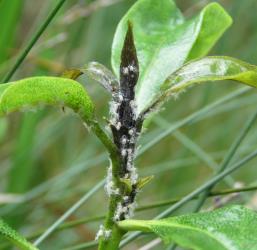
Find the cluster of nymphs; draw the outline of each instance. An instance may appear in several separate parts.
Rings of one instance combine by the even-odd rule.
[[[106,230],[103,225],[100,225],[100,227],[95,237],[95,240],[97,240],[101,237],[103,237],[107,239],[108,238],[111,236],[111,230]]]
[[[120,169],[117,177],[124,183],[125,188],[116,187],[113,180],[112,171],[112,165],[110,164],[108,171],[106,184],[105,188],[109,196],[116,196],[118,201],[116,207],[113,217],[113,221],[119,221],[132,217],[136,206],[135,199],[137,192],[138,176],[137,171],[134,165],[134,161],[136,148],[136,143],[142,127],[142,119],[137,116],[137,109],[135,99],[135,88],[139,75],[139,66],[137,58],[136,51],[133,39],[132,27],[129,25],[128,31],[126,35],[124,45],[121,54],[120,75],[119,86],[113,94],[112,92],[112,97],[110,112],[111,117],[110,124],[114,142],[118,150],[120,161]],[[105,236],[105,231],[100,230],[101,235]]]
[[[121,161],[121,165],[119,177],[130,187],[119,193],[121,191],[111,187],[107,190],[109,195],[115,194],[116,195],[121,195],[121,200],[117,205],[114,217],[114,221],[117,221],[130,218],[133,214],[135,207],[135,198],[137,191],[138,175],[134,163],[136,144],[142,125],[142,120],[137,117],[137,109],[135,99],[135,87],[137,83],[139,75],[139,66],[131,26],[129,26],[125,39],[124,45],[121,53],[120,76],[119,87],[117,92],[113,95],[113,99],[111,103],[111,128],[114,142],[118,149]],[[111,174],[111,168],[108,173]],[[107,178],[111,181],[110,177]],[[111,186],[112,182],[110,182]]]
[[[121,190],[114,185],[112,173],[112,165],[109,166],[106,186],[106,190],[109,196],[114,195],[119,196],[120,198],[115,211],[113,219],[114,221],[118,221],[129,218],[133,215],[136,204],[135,199],[137,191],[138,176],[137,171],[134,165],[134,161],[136,148],[136,144],[142,125],[142,120],[138,116],[137,118],[135,96],[135,88],[139,75],[139,68],[133,36],[131,25],[129,27],[125,39],[124,45],[121,53],[120,76],[119,86],[113,96],[111,104],[110,114],[111,116],[110,125],[113,136],[113,140],[118,150],[120,158],[121,165],[119,173],[119,178],[123,181],[125,186],[129,186]]]

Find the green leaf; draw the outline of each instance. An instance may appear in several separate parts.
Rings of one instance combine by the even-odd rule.
[[[81,116],[81,118],[90,124],[93,120],[94,116],[94,107],[92,102],[90,98],[84,89],[79,83],[74,80],[56,77],[31,77],[33,78],[28,78],[6,84],[0,85],[0,115],[4,115],[14,111],[32,109],[40,107],[44,105],[60,106],[61,107],[66,106],[70,108]]]
[[[161,88],[161,95],[160,100],[170,95],[175,94],[186,89],[186,88],[195,84],[202,83],[208,81],[232,80],[241,82],[248,85],[257,88],[257,66],[248,64],[248,63],[230,57],[220,56],[213,56],[211,57],[206,57],[198,60],[192,61],[186,64],[169,76]]]
[[[165,243],[169,243],[174,242],[183,247],[198,250],[248,250],[257,250],[257,214],[254,212],[242,206],[235,205],[227,207],[210,212],[205,212],[169,218],[160,220],[151,220],[147,221],[139,220],[127,220],[119,222],[119,225],[121,229],[129,231],[134,231],[153,232],[163,239]]]
[[[2,220],[0,218],[0,235],[3,235],[8,241],[12,242],[15,246],[19,247],[19,249],[26,250],[38,250],[38,248],[37,248],[30,243],[18,233],[8,225]]]
[[[230,25],[232,21],[230,17],[218,3],[212,3],[205,7],[198,16],[186,21],[172,0],[138,0],[121,20],[116,31],[112,47],[112,64],[114,72],[118,77],[121,58],[121,52],[127,28],[128,20],[133,24],[133,30],[139,63],[140,74],[138,83],[136,89],[136,99],[138,107],[137,113],[139,113],[146,109],[155,98],[159,91],[161,85],[169,75],[183,65],[185,61],[205,55]]]
[[[137,185],[137,189],[140,190],[151,181],[153,180],[154,176],[152,175],[150,176],[144,177],[139,179],[136,185]]]

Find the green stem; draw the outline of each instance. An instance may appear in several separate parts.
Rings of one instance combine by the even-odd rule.
[[[117,206],[117,205],[120,200],[120,196],[115,195],[111,195],[109,202],[109,207],[105,222],[105,230],[111,230],[111,234],[110,238],[106,239],[102,236],[99,240],[99,250],[113,250],[118,249],[119,244],[121,240],[123,233],[116,225],[113,220]],[[95,134],[101,141],[108,151],[112,166],[112,180],[115,187],[121,190],[123,185],[120,180],[119,173],[120,168],[121,164],[120,161],[120,157],[116,146],[109,137],[102,129],[97,122],[92,122],[91,126],[92,130]]]
[[[118,224],[119,227],[125,231],[134,231],[147,232],[151,232],[151,230],[149,230],[149,226],[147,226],[149,222],[150,221],[142,220],[123,220],[125,221],[120,221]],[[152,220],[151,221],[152,223]]]
[[[91,125],[92,129],[92,130],[105,147],[108,151],[109,155],[112,165],[112,176],[114,183],[116,187],[121,187],[121,184],[119,176],[120,163],[120,159],[117,147],[116,146],[112,141],[110,138],[104,131],[96,121],[93,121]]]
[[[104,228],[105,226],[105,230],[111,230],[111,234],[110,238],[106,239],[103,237],[100,238],[98,249],[101,250],[115,250],[119,248],[119,245],[121,240],[124,233],[118,228],[113,219],[115,215],[116,207],[117,209],[118,202],[120,202],[120,197],[116,195],[111,195],[110,197],[108,211],[106,218]],[[119,188],[121,191],[122,187],[122,183],[120,181],[120,180],[118,172],[120,167],[120,162],[116,157],[114,158],[113,159],[111,154],[112,170],[112,176],[115,187]]]
[[[116,224],[112,224],[114,225],[111,227],[112,232],[111,237],[105,240],[105,239],[100,240],[98,248],[100,250],[115,250],[119,249],[119,247],[122,237],[124,234],[124,233]]]
[[[118,152],[116,147],[110,138],[104,131],[100,126],[98,122],[96,121],[92,121],[91,124],[89,124],[92,129],[92,130],[94,133],[102,143],[108,151],[110,156],[111,160],[114,161],[115,165],[118,160]],[[85,120],[87,119],[83,119],[85,123],[89,123]]]

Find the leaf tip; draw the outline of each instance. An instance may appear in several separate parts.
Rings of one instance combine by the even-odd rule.
[[[64,71],[62,75],[61,76],[62,78],[66,78],[70,79],[75,80],[81,75],[84,73],[80,70],[78,69],[69,69],[65,71]]]
[[[233,20],[229,13],[223,8],[223,6],[216,2],[213,2],[209,4],[205,7],[205,10],[216,11],[214,12],[219,13],[220,17],[221,18],[222,18],[224,22],[223,25],[227,28],[231,26],[233,22]]]

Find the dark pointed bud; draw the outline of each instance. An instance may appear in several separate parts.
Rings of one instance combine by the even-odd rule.
[[[139,66],[136,49],[134,42],[133,32],[132,28],[132,24],[128,21],[128,28],[125,39],[121,55],[120,74],[120,89],[123,96],[125,98],[128,100],[133,100],[135,95],[135,91],[134,91],[139,75]]]

